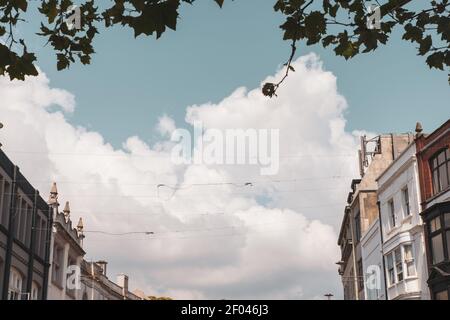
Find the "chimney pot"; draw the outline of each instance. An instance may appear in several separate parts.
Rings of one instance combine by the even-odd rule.
[[[119,274],[117,277],[117,283],[123,290],[123,292],[124,298],[128,292],[128,280],[129,280],[127,275],[123,274]]]

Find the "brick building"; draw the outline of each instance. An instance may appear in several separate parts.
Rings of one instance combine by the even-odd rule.
[[[427,252],[428,278],[428,284],[432,299],[445,300],[449,300],[450,292],[450,119],[429,135],[422,134],[422,126],[418,123],[416,130],[416,144],[421,196],[421,215],[425,224],[425,239]]]

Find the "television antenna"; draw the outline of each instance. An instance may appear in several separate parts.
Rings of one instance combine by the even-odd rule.
[[[363,177],[365,172],[365,168],[369,167],[370,162],[376,154],[381,154],[381,140],[379,135],[368,140],[366,135],[364,135],[360,137],[360,149],[358,153],[359,159],[359,165],[360,173],[361,177]],[[368,146],[370,143],[373,147],[373,151],[369,151]]]

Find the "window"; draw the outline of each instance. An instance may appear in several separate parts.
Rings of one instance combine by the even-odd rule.
[[[16,202],[16,206],[14,209],[14,216],[13,220],[14,224],[14,234],[16,239],[18,239],[20,238],[20,234],[21,214],[21,203],[22,205],[21,197],[19,196],[17,196]]]
[[[413,252],[413,248],[411,244],[409,244],[404,246],[404,260],[406,269],[406,273],[407,277],[417,276],[416,275],[416,271],[414,257]]]
[[[402,194],[404,209],[404,216],[406,217],[411,215],[410,205],[409,198],[409,192],[408,187],[406,187],[402,190]]]
[[[3,209],[2,203],[4,196],[3,197],[4,189],[4,179],[2,175],[0,175],[0,224],[2,224],[3,216],[7,214],[6,212],[3,212],[2,207]]]
[[[363,290],[364,288],[364,274],[362,260],[360,260],[362,259],[358,260],[358,274],[356,275],[358,280],[358,287],[359,291]]]
[[[48,231],[47,220],[42,214],[43,213],[39,210],[38,210],[36,218],[35,229],[36,227],[36,240],[35,253],[42,258],[45,258],[46,250],[48,241],[47,240]]]
[[[440,229],[441,228],[440,217],[438,217],[431,220],[430,225],[430,231],[433,232],[434,232]]]
[[[62,285],[62,265],[63,253],[63,249],[56,245],[55,244],[53,253],[52,272],[52,281],[57,285],[61,287]]]
[[[397,280],[399,282],[403,280],[403,263],[402,256],[401,247],[400,247],[396,249],[394,253],[395,257],[395,264],[396,268]]]
[[[433,186],[433,193],[436,194],[449,187],[450,183],[450,152],[448,148],[441,151],[436,155],[430,159],[430,167],[432,176]]]
[[[394,203],[393,199],[392,199],[388,201],[388,207],[389,219],[391,228],[395,227],[396,226],[396,222],[395,211]]]
[[[446,236],[447,252],[447,260],[450,260],[450,230],[447,230],[446,232]]]
[[[32,208],[26,201],[24,198],[19,197],[17,201],[17,209],[15,219],[16,228],[16,232],[15,237],[22,243],[29,246],[30,231],[31,225]]]
[[[4,183],[2,199],[2,213],[3,211],[2,219],[1,223],[6,227],[8,226],[9,218],[10,203],[11,191],[11,184],[7,181],[5,179]]]
[[[428,226],[430,235],[429,236],[430,247],[432,262],[432,264],[437,264],[444,261],[448,261],[450,258],[450,213],[444,213],[430,220]]]
[[[9,300],[21,300],[22,298],[22,289],[23,279],[21,275],[16,269],[12,268],[11,269],[10,273],[9,286]]]
[[[32,284],[30,299],[33,300],[38,300],[39,298],[40,289],[38,284],[37,283],[33,281]]]
[[[47,219],[43,217],[41,218],[40,233],[40,238],[41,240],[39,246],[39,253],[40,257],[44,259],[46,254],[46,250],[48,241],[47,242],[48,226]]]
[[[41,218],[39,214],[36,216],[35,227],[36,235],[35,242],[36,240],[35,250],[35,254],[39,255],[39,251],[41,240],[42,242],[40,229],[41,225]]]
[[[416,269],[413,248],[412,244],[406,244],[396,248],[395,250],[389,253],[386,257],[386,265],[388,277],[389,286],[399,282],[403,281],[407,277],[416,277]]]
[[[445,215],[444,213],[444,224],[446,228],[449,228],[450,226],[450,213],[446,213]]]
[[[361,229],[360,216],[360,212],[358,211],[354,219],[355,223],[355,234],[356,242],[357,244],[360,240],[361,236]]]
[[[443,247],[442,234],[437,234],[439,235],[433,236],[431,240],[433,264],[436,264],[441,262],[444,261],[444,252]]]
[[[21,211],[21,224],[19,227],[21,231],[20,234],[20,241],[25,244],[26,235],[27,229],[28,211],[27,213],[28,206],[25,200],[23,199],[22,198]]]
[[[28,205],[27,208],[27,223],[26,230],[25,243],[27,247],[30,247],[31,243],[32,222],[33,209],[32,207]]]
[[[4,267],[4,263],[1,258],[0,256],[0,288],[3,288],[3,281],[4,269],[3,271]]]
[[[387,262],[388,276],[389,284],[392,285],[396,282],[395,279],[395,275],[393,258],[392,254],[389,254],[387,257]]]
[[[442,290],[444,291],[436,292],[435,295],[435,300],[449,300],[448,291],[446,290]]]

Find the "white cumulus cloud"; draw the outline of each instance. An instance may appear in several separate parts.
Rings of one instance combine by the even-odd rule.
[[[312,54],[299,58],[293,65],[295,69],[280,89],[277,98],[269,99],[262,96],[259,89],[239,88],[217,104],[205,103],[187,107],[185,120],[188,126],[200,120],[207,129],[253,128],[280,130],[280,170],[277,176],[261,176],[258,167],[233,165],[174,165],[171,160],[169,135],[176,129],[175,120],[163,114],[155,128],[162,136],[156,145],[150,145],[139,136],[128,137],[121,148],[113,148],[99,132],[69,124],[66,114],[76,112],[74,96],[65,90],[52,88],[45,74],[21,82],[0,78],[0,121],[6,125],[0,132],[4,150],[45,198],[52,181],[58,182],[60,202],[70,201],[73,219],[84,218],[86,230],[115,232],[152,231],[154,235],[135,234],[115,236],[87,232],[85,242],[88,259],[104,259],[109,261],[110,276],[120,272],[129,273],[132,287],[139,288],[152,295],[168,295],[177,298],[285,298],[289,299],[314,298],[331,291],[339,296],[341,290],[335,264],[339,257],[336,241],[349,181],[356,173],[356,140],[353,134],[345,131],[346,100],[338,93],[335,75],[324,70],[318,57]],[[281,70],[265,80],[273,82],[283,74]]]

